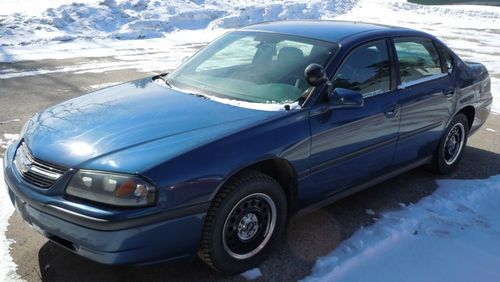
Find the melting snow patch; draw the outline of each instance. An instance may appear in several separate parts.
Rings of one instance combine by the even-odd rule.
[[[14,242],[6,237],[6,233],[8,225],[8,220],[12,214],[14,210],[14,208],[11,202],[5,186],[4,178],[3,165],[3,160],[4,159],[0,158],[0,224],[0,281],[17,281],[21,280],[19,276],[16,272],[17,266],[10,255],[10,245]]]
[[[254,268],[252,269],[247,271],[240,274],[243,277],[248,280],[252,280],[257,279],[257,278],[262,276],[262,274],[259,268]]]
[[[90,91],[94,91],[106,88],[113,86],[114,86],[121,83],[122,82],[110,82],[112,83],[107,83],[95,85],[92,85],[86,88],[85,89],[85,90]]]
[[[12,119],[3,121],[0,121],[0,125],[3,124],[14,122],[18,122],[21,120],[17,118],[16,119]]]
[[[311,275],[304,281],[500,281],[500,175],[482,180],[438,180],[438,190],[418,203],[405,207],[401,210],[384,214],[378,222],[368,228],[359,230],[349,239],[340,244],[333,253],[318,260]]]

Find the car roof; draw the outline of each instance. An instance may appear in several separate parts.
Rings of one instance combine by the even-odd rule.
[[[277,21],[261,23],[248,26],[241,30],[273,32],[311,38],[319,40],[341,43],[345,39],[355,36],[365,38],[370,38],[376,36],[388,36],[416,34],[424,35],[425,33],[418,32],[414,30],[406,28],[377,24],[351,21],[321,20],[290,20],[286,21]]]

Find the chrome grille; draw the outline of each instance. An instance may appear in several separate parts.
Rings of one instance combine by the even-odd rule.
[[[16,152],[15,158],[14,162],[19,172],[20,172],[24,179],[33,184],[43,188],[48,188],[54,184],[68,169],[63,167],[46,162],[33,157],[29,149],[23,140]]]

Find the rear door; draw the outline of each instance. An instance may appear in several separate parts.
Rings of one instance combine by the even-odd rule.
[[[421,37],[394,38],[394,48],[398,62],[399,84],[398,89],[401,109],[399,141],[397,146],[394,164],[398,166],[409,164],[432,154],[437,147],[439,141],[446,122],[451,113],[455,88],[445,66],[443,65],[435,44],[432,39]]]
[[[397,103],[398,99],[398,94],[391,80],[390,46],[386,40],[377,40],[363,45],[353,50],[344,60],[332,81],[334,88],[346,88],[362,93],[364,97],[364,106],[360,108],[342,109],[328,109],[328,101],[322,101],[312,109],[310,120],[312,136],[311,147],[311,173],[307,181],[303,181],[304,188],[301,197],[307,201],[314,201],[338,192],[343,189],[365,181],[385,172],[391,165],[393,158],[398,131],[399,119]]]

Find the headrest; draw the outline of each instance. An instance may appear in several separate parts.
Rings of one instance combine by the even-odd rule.
[[[304,57],[303,53],[300,49],[293,47],[284,47],[279,50],[277,58],[277,61],[282,62],[293,62],[298,60],[302,60]]]

